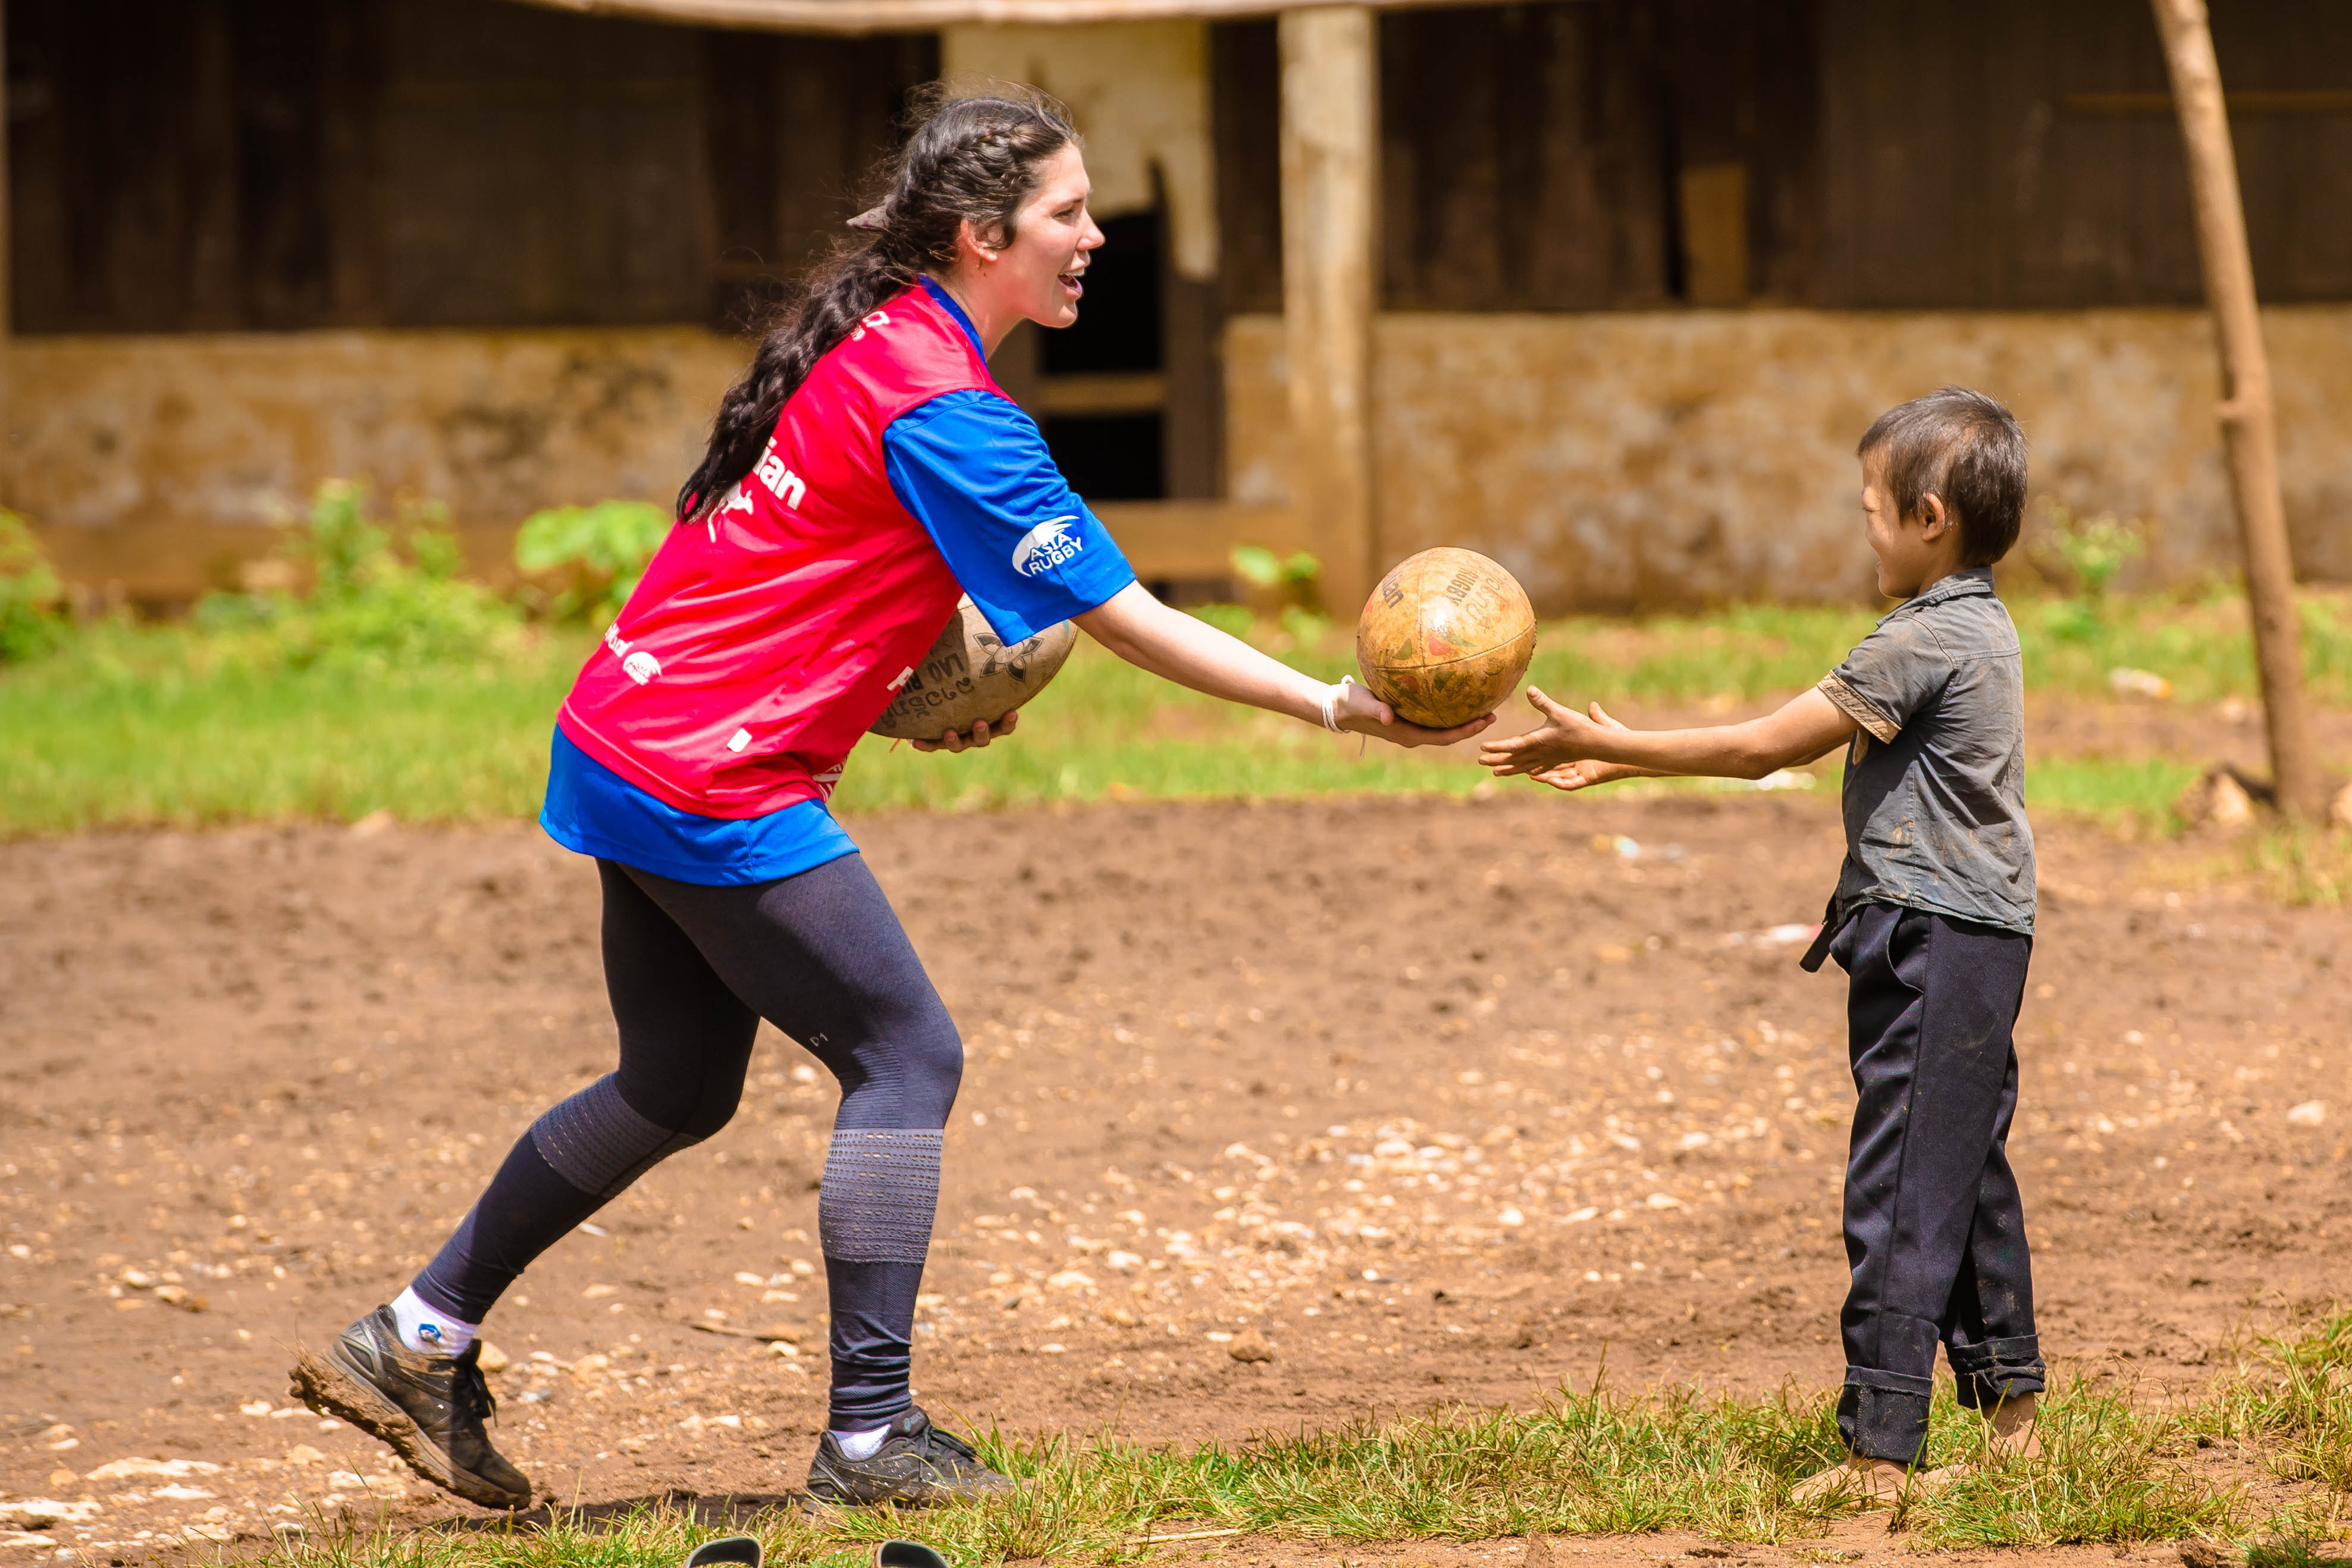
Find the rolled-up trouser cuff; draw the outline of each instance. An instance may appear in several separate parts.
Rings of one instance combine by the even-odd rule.
[[[2006,1401],[2046,1389],[2046,1369],[2039,1352],[2037,1335],[2025,1335],[1946,1347],[1955,1374],[1958,1402],[1965,1407],[1991,1408]]]
[[[1911,1467],[1922,1461],[1927,1436],[1932,1384],[1931,1379],[1880,1370],[1849,1366],[1836,1412],[1840,1432],[1850,1452]]]

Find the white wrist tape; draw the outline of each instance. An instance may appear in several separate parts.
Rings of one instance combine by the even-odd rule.
[[[1355,684],[1350,677],[1343,676],[1341,681],[1327,688],[1321,699],[1320,711],[1321,722],[1327,730],[1336,732],[1342,731],[1337,714],[1338,704],[1343,700],[1348,688]]]

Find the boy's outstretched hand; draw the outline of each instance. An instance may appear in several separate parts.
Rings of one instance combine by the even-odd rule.
[[[1813,762],[1851,739],[1858,724],[1819,687],[1801,693],[1768,716],[1727,725],[1674,731],[1636,731],[1612,719],[1596,703],[1580,716],[1531,686],[1526,695],[1545,722],[1524,734],[1482,742],[1478,761],[1500,775],[1523,774],[1569,792],[1630,777],[1698,776],[1763,779],[1777,769]]]
[[[1604,731],[1626,730],[1594,701],[1585,716],[1559,705],[1536,687],[1528,688],[1527,700],[1547,721],[1537,728],[1515,736],[1483,742],[1477,761],[1501,776],[1527,773],[1553,787],[1572,791],[1628,775],[1629,770],[1616,763],[1595,760],[1591,752]]]

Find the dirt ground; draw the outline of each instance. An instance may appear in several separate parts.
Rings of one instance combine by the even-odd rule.
[[[853,822],[965,1034],[970,1063],[954,1121],[916,1377],[925,1405],[982,1426],[1220,1437],[1470,1401],[1527,1403],[1606,1363],[1616,1386],[1831,1387],[1840,1376],[1838,1186],[1849,1107],[1840,978],[1795,966],[1840,855],[1833,801],[1781,795],[1572,800],[1514,787],[1491,800],[1150,805]],[[250,829],[0,844],[0,1550],[129,1560],[176,1540],[249,1541],[338,1506],[417,1522],[467,1512],[285,1396],[290,1345],[322,1339],[402,1286],[538,1110],[609,1068],[593,868],[519,825],[472,830]],[[2211,847],[2135,844],[2063,823],[2042,829],[2042,920],[2021,1038],[2024,1092],[2012,1152],[2026,1182],[2046,1349],[2070,1367],[2175,1387],[2200,1379],[2229,1333],[2347,1289],[2345,913],[2284,908],[2202,875]],[[492,1319],[502,1444],[551,1496],[582,1500],[796,1489],[824,1412],[814,1194],[835,1096],[797,1047],[771,1036],[734,1124],[654,1173],[537,1266]],[[1209,1542],[1225,1563],[1485,1563],[1530,1552],[1521,1542],[1274,1552]],[[1537,1543],[1538,1560],[1651,1563],[1696,1544],[1665,1538]],[[1234,1335],[1268,1341],[1271,1361],[1236,1361]]]

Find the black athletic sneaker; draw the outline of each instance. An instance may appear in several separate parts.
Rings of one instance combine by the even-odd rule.
[[[486,1509],[518,1510],[530,1506],[530,1481],[492,1447],[483,1426],[496,1406],[478,1365],[479,1341],[456,1358],[429,1357],[401,1347],[394,1312],[383,1305],[348,1328],[322,1356],[302,1351],[291,1373],[290,1394],[316,1412],[345,1420],[392,1447],[419,1477]]]
[[[911,1407],[888,1426],[879,1450],[865,1459],[849,1459],[829,1430],[822,1436],[809,1473],[808,1491],[813,1501],[836,1507],[893,1502],[925,1505],[967,1500],[1013,1489],[1016,1483],[980,1463],[971,1446],[935,1427],[922,1408]]]

